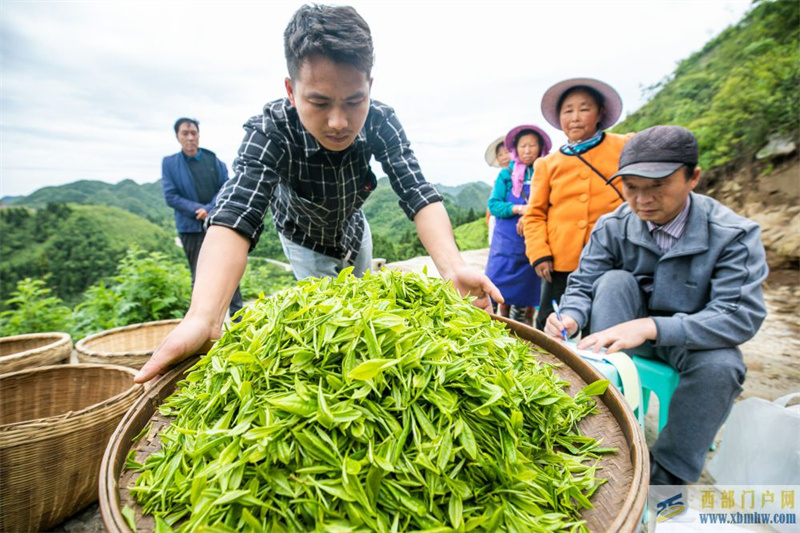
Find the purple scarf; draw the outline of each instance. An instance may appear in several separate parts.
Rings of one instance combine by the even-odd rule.
[[[515,162],[512,172],[512,194],[516,197],[520,197],[523,187],[526,171],[528,167],[519,159],[516,153],[516,150],[511,150],[510,152],[512,160]]]

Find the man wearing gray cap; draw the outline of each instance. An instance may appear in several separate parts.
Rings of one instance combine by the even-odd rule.
[[[705,455],[741,389],[746,369],[738,346],[753,337],[767,315],[760,286],[769,273],[758,224],[738,215],[715,200],[692,192],[699,181],[697,140],[691,132],[678,126],[655,126],[636,134],[622,150],[617,176],[621,176],[626,202],[599,220],[581,257],[579,267],[570,277],[561,308],[561,321],[554,313],[548,317],[545,332],[559,339],[564,328],[570,336],[589,325],[590,334],[580,341],[579,348],[622,350],[662,360],[680,372],[680,381],[671,401],[668,421],[651,451],[651,484],[681,484],[699,479]]]

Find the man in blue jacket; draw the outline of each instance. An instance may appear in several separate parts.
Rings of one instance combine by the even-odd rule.
[[[174,209],[176,227],[191,270],[192,280],[194,284],[198,257],[205,235],[204,222],[215,205],[218,192],[228,178],[227,168],[212,151],[199,147],[199,124],[197,120],[183,117],[177,120],[173,126],[182,151],[164,158],[162,164],[162,188],[166,204]],[[230,303],[229,312],[231,316],[243,306],[243,300],[238,286]]]
[[[581,257],[578,270],[571,274],[562,303],[561,321],[554,313],[548,317],[545,332],[560,339],[562,328],[571,335],[588,325],[591,333],[579,342],[579,348],[625,350],[662,360],[680,372],[680,381],[670,403],[668,422],[651,450],[651,484],[674,485],[697,481],[701,473],[706,452],[742,389],[746,369],[738,346],[753,337],[767,315],[760,286],[769,272],[758,225],[738,215],[711,198],[693,193],[700,176],[696,138],[688,130],[675,126],[656,126],[636,134],[621,152],[618,176],[622,176],[626,202],[599,220]]]

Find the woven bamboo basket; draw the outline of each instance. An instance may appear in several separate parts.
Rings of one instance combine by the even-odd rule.
[[[610,386],[598,400],[598,414],[587,417],[579,425],[585,435],[603,439],[603,445],[618,448],[617,453],[603,456],[601,461],[602,475],[610,481],[601,486],[591,498],[594,508],[582,513],[591,531],[609,533],[632,533],[637,530],[646,502],[649,474],[648,454],[644,436],[635,416],[617,389]],[[138,400],[120,423],[110,440],[101,465],[99,502],[104,523],[108,533],[130,533],[121,511],[126,505],[134,511],[137,532],[153,532],[155,527],[154,518],[144,515],[128,489],[135,481],[136,473],[124,470],[126,458],[131,449],[135,450],[136,460],[143,463],[147,456],[161,449],[158,435],[169,425],[170,420],[157,412],[158,406],[174,391],[177,384],[198,360],[194,357],[187,360],[161,378],[148,393]],[[552,339],[529,327],[498,317],[494,317],[506,324],[512,332],[522,339],[542,348],[551,354],[542,356],[542,360],[559,365],[559,375],[570,383],[569,392],[572,396],[589,383],[604,377],[581,358]],[[131,442],[150,423],[148,433],[132,447]]]
[[[85,365],[57,365],[25,370],[0,376],[0,531],[9,532],[46,530],[95,501],[97,497],[97,478],[103,453],[109,438],[124,414],[144,391],[143,386],[133,384],[134,370],[118,366],[89,364]]]
[[[0,374],[17,371],[26,368],[57,364],[69,359],[72,349],[72,340],[69,334],[58,332],[48,332],[4,337],[0,338]]]
[[[180,323],[181,319],[172,319],[131,325],[112,329],[100,332],[87,337],[77,342],[75,346],[77,357],[80,362],[121,365],[137,369],[141,368],[168,334]]]

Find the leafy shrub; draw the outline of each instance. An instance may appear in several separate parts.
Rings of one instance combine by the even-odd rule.
[[[76,336],[81,337],[91,333],[115,327],[151,321],[182,317],[188,309],[191,297],[191,275],[186,265],[169,259],[160,252],[147,253],[135,247],[129,250],[119,265],[116,274],[108,283],[102,281],[95,284],[86,291],[83,302],[78,305],[75,312]]]
[[[63,305],[62,300],[52,294],[52,290],[46,286],[46,280],[40,279],[24,278],[17,283],[17,287],[10,299],[4,301],[8,309],[0,314],[0,336],[5,336],[56,331],[61,332],[70,332],[72,328],[72,314],[69,308]]]
[[[74,309],[75,337],[80,338],[96,332],[114,328],[120,325],[117,316],[117,308],[119,304],[119,297],[113,289],[107,286],[105,282],[101,281],[90,287],[83,295],[83,301]]]

